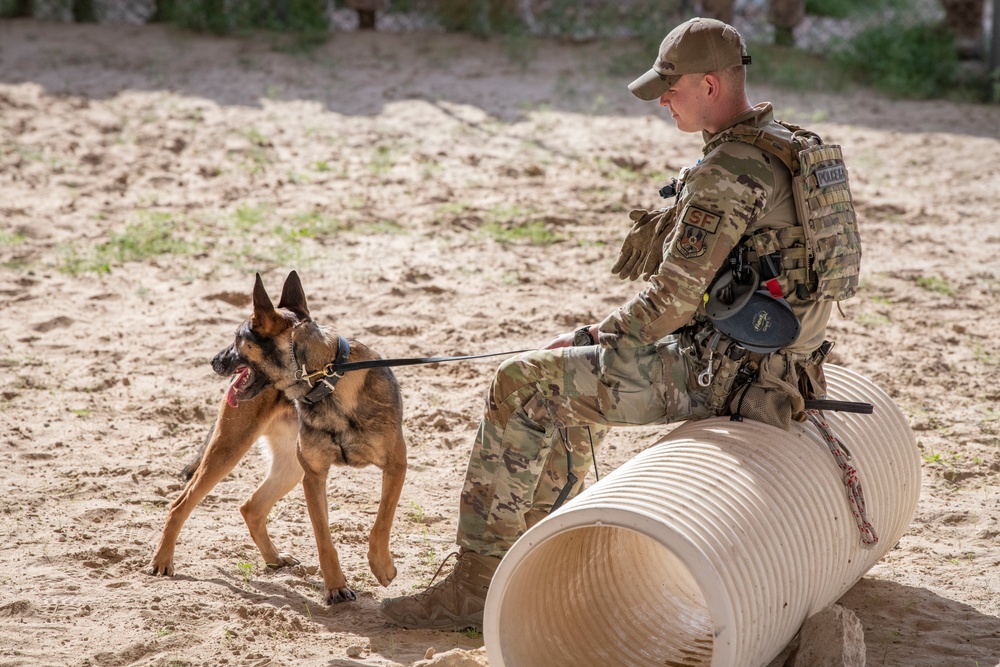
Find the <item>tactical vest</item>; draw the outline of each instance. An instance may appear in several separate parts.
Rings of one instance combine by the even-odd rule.
[[[746,259],[759,265],[761,278],[776,281],[784,295],[793,292],[800,300],[837,301],[849,298],[856,293],[860,270],[861,248],[856,215],[840,145],[824,144],[817,134],[788,123],[774,121],[788,133],[742,124],[732,127],[706,147],[706,153],[727,141],[749,143],[779,158],[791,171],[794,201],[799,226],[782,229],[763,229],[752,233],[742,247],[750,250]]]

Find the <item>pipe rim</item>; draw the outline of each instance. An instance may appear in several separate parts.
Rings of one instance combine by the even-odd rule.
[[[501,611],[512,578],[514,565],[526,559],[530,553],[547,541],[559,535],[583,528],[608,527],[627,530],[641,534],[675,555],[687,568],[704,599],[712,624],[712,666],[732,665],[735,658],[735,646],[732,641],[732,629],[734,625],[734,609],[722,578],[705,553],[681,533],[663,524],[662,520],[651,514],[634,508],[627,510],[602,504],[594,504],[574,511],[550,515],[526,532],[505,555],[492,580],[484,611],[484,637],[499,637]],[[496,642],[486,642],[488,660],[493,667],[501,667],[505,665],[501,646]]]

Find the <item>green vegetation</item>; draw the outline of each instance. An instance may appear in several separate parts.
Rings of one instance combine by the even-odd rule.
[[[977,343],[974,348],[973,355],[976,360],[987,365],[996,366],[1000,366],[1000,355],[982,345]]]
[[[943,278],[936,276],[920,276],[915,279],[918,286],[926,290],[948,296],[955,296],[955,290]]]
[[[524,30],[523,24],[516,12],[512,11],[508,3],[496,0],[438,0],[435,4],[435,16],[446,30],[454,32],[469,32],[482,38],[495,34],[513,34]]]
[[[237,231],[245,232],[248,231],[260,231],[260,228],[271,222],[272,217],[274,214],[274,209],[271,205],[262,204],[254,206],[245,205],[238,207],[234,214],[234,225]]]
[[[753,60],[752,65],[747,68],[748,85],[761,84],[768,84],[795,90],[821,90],[833,92],[847,89],[852,79],[849,73],[844,68],[829,60],[798,49],[761,43],[753,43],[749,47]]]
[[[345,225],[337,219],[320,211],[314,210],[304,213],[296,214],[290,219],[287,225],[279,225],[274,229],[280,237],[288,241],[304,238],[312,238],[335,235],[346,230]]]
[[[857,79],[893,96],[916,98],[940,97],[942,92],[953,88],[958,61],[952,34],[941,26],[922,24],[903,27],[893,23],[871,27],[861,32],[842,48],[834,52],[832,61],[854,75]]]
[[[394,154],[396,150],[386,146],[377,146],[375,155],[372,160],[368,165],[369,170],[376,176],[383,177],[387,175],[392,168],[395,161]]]
[[[6,230],[0,230],[0,246],[14,246],[19,245],[25,241],[25,237],[24,234],[17,232],[13,232]]]
[[[889,325],[892,323],[891,318],[875,313],[863,313],[855,319],[858,323],[866,328],[873,329]]]
[[[318,37],[330,31],[325,11],[327,3],[323,0],[243,0],[233,3],[222,0],[158,0],[155,20],[170,22],[185,28],[222,34],[238,33],[256,29],[294,33]]]
[[[247,561],[239,561],[237,564],[237,569],[240,573],[245,585],[248,586],[252,583],[252,579],[254,568],[254,563]]]
[[[176,219],[170,213],[155,211],[145,211],[140,214],[137,221],[129,223],[122,232],[112,235],[110,239],[95,246],[92,250],[81,253],[73,244],[63,248],[62,259],[58,266],[60,271],[74,276],[89,272],[109,273],[112,266],[129,262],[142,261],[162,255],[186,255],[200,250],[200,246],[178,236],[177,231],[185,228],[185,223]]]
[[[837,18],[846,18],[866,12],[871,12],[888,8],[901,8],[905,6],[905,0],[806,0],[805,5],[806,13],[810,15]]]
[[[191,252],[193,245],[173,235],[178,225],[171,214],[163,212],[146,212],[139,221],[127,225],[124,231],[96,247],[97,256],[107,261],[120,263],[143,260],[165,254],[182,254]]]
[[[549,230],[542,221],[533,220],[527,222],[506,224],[498,222],[489,222],[481,228],[483,232],[501,244],[515,243],[525,241],[532,245],[549,245],[562,240],[561,236]]]
[[[349,222],[319,210],[281,214],[270,203],[248,204],[239,207],[227,217],[220,219],[208,218],[193,220],[158,211],[143,211],[120,232],[112,234],[108,239],[88,248],[75,243],[62,247],[57,267],[62,273],[77,276],[89,273],[108,274],[116,266],[131,262],[145,262],[161,256],[192,257],[201,253],[211,252],[230,265],[249,270],[264,270],[272,265],[306,265],[324,239],[342,234],[391,235],[404,233],[404,228],[394,220],[379,219]]]

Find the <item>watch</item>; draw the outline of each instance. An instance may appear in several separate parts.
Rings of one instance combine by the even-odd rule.
[[[575,347],[596,345],[596,342],[590,332],[590,325],[579,328],[574,332],[573,343]]]

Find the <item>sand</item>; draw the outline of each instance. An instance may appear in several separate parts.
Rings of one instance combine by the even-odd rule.
[[[639,288],[609,274],[632,207],[658,207],[658,186],[699,155],[700,136],[680,133],[655,105],[636,102],[623,86],[647,66],[648,54],[637,54],[630,68],[607,66],[630,52],[621,44],[493,41],[450,35],[336,34],[329,44],[307,53],[272,42],[190,35],[162,27],[86,26],[0,21],[0,489],[0,666],[19,665],[411,665],[431,649],[473,651],[483,645],[481,634],[401,631],[379,616],[380,599],[422,589],[454,544],[459,488],[495,359],[399,369],[411,466],[390,543],[400,575],[385,589],[366,571],[366,540],[378,498],[378,470],[338,470],[328,485],[334,536],[358,602],[324,608],[316,552],[300,488],[277,505],[268,524],[277,545],[301,558],[302,567],[268,572],[251,541],[237,509],[262,478],[267,461],[252,451],[195,511],[180,535],[173,579],[146,574],[169,504],[184,486],[178,475],[213,422],[228,385],[207,364],[246,316],[255,271],[275,294],[290,269],[300,272],[315,319],[392,357],[468,354],[536,347],[581,324],[599,320]],[[922,496],[913,524],[896,548],[842,599],[863,621],[870,664],[918,667],[983,666],[1000,664],[1000,491],[1000,311],[995,302],[1000,292],[1000,108],[952,103],[892,101],[868,92],[805,94],[753,85],[754,101],[772,100],[780,118],[812,127],[847,153],[865,248],[861,291],[830,322],[834,361],[876,381],[909,417],[924,458]],[[612,432],[598,458],[603,472],[616,468],[670,429],[662,426]],[[485,665],[481,649],[460,659]]]

